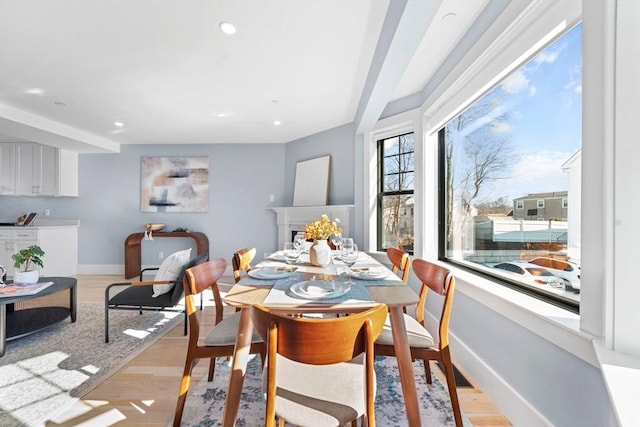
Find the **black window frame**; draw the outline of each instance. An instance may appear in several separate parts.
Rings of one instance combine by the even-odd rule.
[[[385,196],[408,195],[415,195],[415,186],[413,190],[391,191],[384,191],[384,184],[385,173],[384,168],[384,142],[390,139],[397,138],[412,134],[414,135],[414,150],[412,151],[414,158],[414,170],[402,172],[411,172],[415,175],[415,131],[408,131],[378,139],[376,143],[377,169],[377,196],[376,205],[377,209],[376,222],[376,236],[376,250],[380,252],[386,252],[386,248],[382,247],[384,243],[383,238],[384,234],[383,229],[383,200]],[[413,256],[414,251],[412,249],[405,251]],[[402,153],[399,152],[398,155],[406,154],[408,152]],[[415,220],[414,222],[414,234],[415,232]]]

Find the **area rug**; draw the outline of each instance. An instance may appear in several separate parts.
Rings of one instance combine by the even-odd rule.
[[[210,383],[205,378],[192,388],[188,395],[181,426],[213,427],[222,425],[222,417],[230,369],[228,362],[219,358],[214,381]],[[388,357],[376,357],[377,392],[376,397],[376,425],[383,427],[403,427],[408,425],[396,361]],[[432,384],[427,384],[423,372],[423,368],[420,362],[414,362],[414,366],[422,424],[434,427],[447,427],[455,425],[448,392],[443,384],[432,374]],[[261,387],[261,378],[260,357],[255,357],[249,362],[245,378],[236,427],[252,427],[264,425],[264,413],[265,407]],[[464,426],[471,427],[471,423],[463,412]]]
[[[184,318],[184,314],[177,312],[145,312],[141,315],[136,311],[110,310],[110,343],[104,343],[104,305],[100,303],[80,303],[78,307],[76,323],[71,323],[68,319],[35,334],[8,342],[5,356],[0,359],[0,427],[25,426],[34,427],[41,426],[72,405],[81,397],[118,370],[169,331]]]

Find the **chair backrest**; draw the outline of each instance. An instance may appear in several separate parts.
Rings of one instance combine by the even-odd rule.
[[[448,331],[455,287],[455,279],[448,269],[421,259],[414,259],[413,264],[413,269],[417,277],[422,282],[422,286],[419,300],[416,311],[416,317],[419,322],[424,324],[424,312],[427,294],[430,290],[444,297],[439,323],[438,338],[440,350],[448,345]]]
[[[233,270],[233,276],[236,284],[241,278],[241,274],[243,270],[247,272],[251,270],[251,263],[256,255],[256,248],[244,248],[237,251],[233,254],[232,262]]]
[[[251,313],[255,328],[265,341],[269,340],[269,352],[273,351],[289,359],[302,363],[319,365],[346,362],[367,351],[368,347],[373,351],[373,344],[380,333],[386,319],[387,309],[385,305],[380,304],[368,309],[346,316],[331,318],[313,318],[295,317],[273,311],[261,305],[252,306]]]
[[[217,313],[219,305],[222,309],[222,303],[217,281],[224,273],[228,264],[224,258],[215,258],[211,260],[187,269],[184,276],[185,301],[189,322],[189,345],[196,345],[199,335],[199,323],[197,315],[197,309],[194,297],[207,289],[211,289],[213,292]],[[219,320],[216,317],[216,325],[222,318],[221,316]]]
[[[176,279],[174,288],[173,288],[171,296],[171,301],[172,305],[176,305],[181,300],[184,295],[184,288],[183,281],[186,270],[197,265],[199,265],[207,261],[209,256],[206,252],[197,255],[188,262],[182,269],[180,273]]]
[[[369,426],[375,426],[375,410],[374,406],[375,396],[374,343],[383,328],[388,311],[386,305],[380,304],[360,312],[336,318],[306,318],[274,312],[260,305],[251,306],[251,316],[256,329],[267,344],[266,379],[267,421],[266,425],[275,425],[275,412],[276,386],[278,374],[277,355],[308,365],[324,365],[349,362],[360,355],[364,355],[364,379],[365,407]],[[309,384],[310,389],[315,385]],[[349,381],[348,377],[343,380]]]
[[[397,274],[399,270],[402,271],[402,281],[406,284],[408,280],[411,265],[410,262],[409,254],[402,250],[395,247],[389,247],[386,251],[388,259],[389,259],[392,265],[392,273]]]

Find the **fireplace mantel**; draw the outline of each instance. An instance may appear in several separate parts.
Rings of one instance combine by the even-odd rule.
[[[354,205],[324,205],[320,206],[307,206],[285,207],[269,207],[277,213],[278,236],[278,248],[282,248],[287,241],[291,241],[292,232],[297,231],[305,231],[305,225],[310,222],[318,218],[323,214],[328,215],[331,220],[338,218],[343,231],[344,236],[351,236],[350,224],[353,216]]]

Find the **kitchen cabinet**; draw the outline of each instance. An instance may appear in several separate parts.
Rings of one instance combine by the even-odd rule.
[[[38,196],[78,196],[78,157],[77,153],[62,149],[34,143],[15,143],[16,185],[15,195]]]
[[[15,194],[16,175],[15,158],[15,143],[0,143],[0,194]]]
[[[39,245],[45,253],[43,257],[44,268],[40,269],[40,276],[71,276],[77,274],[78,244],[78,226],[53,226],[19,227],[13,227],[0,227],[0,265],[5,267],[9,278],[13,277],[14,270],[12,255],[22,249],[35,244]]]

